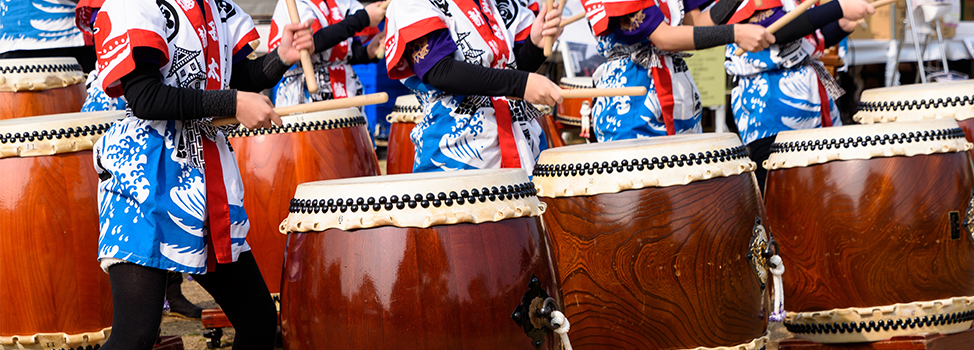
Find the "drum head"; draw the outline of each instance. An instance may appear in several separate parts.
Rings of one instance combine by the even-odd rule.
[[[728,133],[714,134],[708,133],[667,136],[577,145],[549,149],[542,152],[533,174],[539,197],[565,197],[611,193],[647,187],[662,187],[687,184],[712,178],[735,175],[755,170],[756,166],[748,157],[747,150],[736,134]]]
[[[970,150],[973,145],[966,140],[964,133],[954,119],[937,119],[931,120],[908,122],[845,126],[787,131],[778,134],[771,148],[771,154],[764,164],[767,170],[808,166],[838,160],[867,159],[883,157],[925,155],[939,153],[960,152]]]
[[[126,111],[105,111],[61,114],[0,120],[0,158],[13,157],[41,156],[80,151],[92,149],[93,144],[116,121],[125,117]]]
[[[974,117],[974,81],[956,81],[952,82],[917,84],[865,90],[862,94],[858,111],[854,117],[856,121],[865,124],[878,122],[909,121],[942,118],[952,118],[958,120],[964,120]]]
[[[391,113],[386,118],[389,123],[418,123],[424,118],[424,111],[416,96],[412,94],[397,97],[395,104]]]
[[[564,77],[560,79],[560,84],[559,84],[562,88],[571,89],[591,88],[595,88],[594,79],[591,77]]]
[[[352,127],[366,124],[367,122],[358,108],[352,107],[352,108],[299,114],[286,116],[282,116],[282,125],[264,129],[250,130],[241,125],[236,130],[229,133],[228,137],[243,137],[268,134],[287,133],[323,130]]]
[[[298,186],[291,204],[289,217],[281,224],[281,233],[320,231],[335,227],[344,230],[382,226],[415,227],[422,228],[445,224],[493,222],[511,218],[540,215],[541,209],[534,187],[522,169],[497,169],[493,170],[472,170],[363,177],[306,183]]]
[[[84,72],[75,58],[67,57],[57,57],[54,58],[0,59],[0,92],[39,91],[60,88],[84,82]]]

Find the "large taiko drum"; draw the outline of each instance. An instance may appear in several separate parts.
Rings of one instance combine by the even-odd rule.
[[[535,307],[547,300],[560,304],[549,261],[548,244],[539,219],[542,209],[524,170],[508,169],[405,174],[317,182],[299,185],[291,205],[290,214],[280,229],[289,236],[281,312],[284,349],[526,349],[555,349],[559,349],[558,339],[549,333],[534,333]]]
[[[866,124],[900,121],[912,121],[943,118],[955,119],[967,136],[968,141],[974,142],[974,81],[955,81],[938,83],[916,84],[885,88],[869,89],[862,92],[857,113],[853,117],[858,123]]]
[[[766,258],[750,251],[763,251],[769,238],[760,223],[759,195],[752,172],[757,166],[749,160],[746,149],[735,134],[692,134],[569,146],[546,150],[541,155],[532,177],[547,208],[543,218],[550,238],[555,269],[565,303],[565,313],[571,323],[570,336],[574,349],[761,349],[768,342],[767,325],[770,283]]]
[[[112,318],[111,288],[108,275],[101,270],[97,260],[98,252],[99,224],[97,189],[99,179],[93,164],[92,145],[116,121],[124,117],[124,111],[63,114],[0,121],[0,226],[0,331],[0,349],[39,349],[83,348],[102,345],[111,332]]]
[[[414,146],[411,140],[410,135],[411,130],[424,118],[424,113],[423,108],[415,95],[410,94],[397,97],[395,104],[391,113],[387,117],[387,121],[391,124],[387,149],[387,174],[397,174],[412,173],[415,155]]]
[[[562,103],[557,105],[557,111],[556,120],[563,124],[575,127],[581,127],[582,123],[581,119],[582,115],[581,111],[583,104],[587,102],[590,106],[594,106],[592,98],[565,98]],[[564,89],[586,89],[595,87],[594,81],[592,77],[562,77],[559,86]]]
[[[80,112],[86,96],[84,82],[84,74],[76,59],[68,57],[48,58],[0,59],[0,119],[6,119],[62,113]]]
[[[974,244],[971,235],[974,224],[973,179],[968,152],[971,146],[953,118],[936,120],[848,126],[782,132],[778,134],[765,166],[769,171],[766,184],[766,198],[769,228],[774,233],[787,269],[783,279],[785,292],[786,326],[795,335],[820,343],[862,342],[882,340],[901,335],[927,333],[948,334],[970,329],[974,317]]]
[[[313,181],[379,175],[378,162],[366,126],[366,121],[357,108],[340,110],[311,113],[282,117],[283,125],[267,129],[249,130],[242,128],[230,133],[228,138],[234,151],[241,174],[245,191],[244,204],[251,226],[247,239],[269,290],[273,295],[280,292],[286,237],[279,232],[279,224],[288,214],[289,199],[280,194],[292,192],[301,183]]]

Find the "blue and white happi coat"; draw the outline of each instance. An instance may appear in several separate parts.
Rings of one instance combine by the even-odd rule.
[[[822,118],[819,74],[812,65],[821,65],[816,56],[816,45],[804,38],[783,45],[775,44],[760,52],[746,52],[739,57],[732,53],[739,47],[735,44],[727,45],[725,66],[726,72],[738,82],[732,90],[732,109],[741,140],[747,144],[759,139],[775,136],[782,131],[816,128],[822,126]],[[840,113],[833,99],[829,97],[830,120],[833,126],[841,125]]]
[[[103,265],[120,260],[154,268],[197,274],[206,273],[208,259],[216,259],[207,253],[208,217],[207,187],[203,168],[221,166],[230,218],[230,248],[234,262],[240,253],[250,249],[245,240],[250,225],[242,203],[244,193],[236,161],[223,131],[212,126],[209,120],[175,121],[138,119],[129,108],[125,118],[114,124],[93,146],[95,168],[102,180],[98,187],[100,224],[99,257]],[[205,0],[216,18],[204,28],[195,28],[179,6],[199,11],[195,0],[106,0],[95,23],[101,87],[111,97],[120,96],[119,79],[134,68],[133,47],[151,47],[163,52],[161,72],[164,84],[186,88],[206,88],[208,77],[221,82],[224,89],[229,83],[233,55],[258,36],[251,18],[230,0]],[[217,39],[220,54],[205,65],[203,44],[196,31]],[[212,140],[219,154],[219,164],[204,163],[201,138]]]
[[[86,45],[81,31],[75,25],[75,6],[78,1],[60,0],[0,0],[0,53],[17,50],[34,50],[67,47],[78,47]]]

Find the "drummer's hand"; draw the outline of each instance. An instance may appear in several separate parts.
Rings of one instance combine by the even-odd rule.
[[[525,92],[523,98],[530,103],[535,104],[553,105],[557,103],[561,103],[563,100],[561,96],[559,87],[544,76],[534,73],[530,73],[525,88]]]
[[[282,124],[281,117],[274,112],[273,107],[269,98],[261,94],[237,90],[237,113],[236,118],[242,125],[249,129],[271,128],[272,124],[279,126]]]
[[[300,51],[306,49],[310,52],[315,52],[313,36],[311,29],[311,25],[314,20],[310,20],[299,24],[289,24],[284,26],[280,46],[277,48],[278,54],[284,63],[289,66],[294,64],[300,60]]]
[[[756,52],[761,51],[769,47],[770,45],[775,43],[775,37],[771,34],[767,32],[766,28],[758,25],[750,24],[734,24],[735,38],[735,43],[742,48],[750,52]]]
[[[541,1],[542,6],[532,26],[530,35],[532,43],[534,43],[536,47],[542,48],[544,44],[544,36],[550,35],[557,39],[563,29],[560,27],[561,19],[561,12],[559,8],[559,1],[554,1],[553,4],[552,11],[547,11],[545,2]]]
[[[370,41],[367,47],[367,52],[370,59],[375,59],[378,55],[378,51],[380,48],[384,48],[383,46],[385,39],[385,31],[382,31],[375,37]]]
[[[851,21],[844,18],[839,18],[838,23],[841,29],[847,33],[851,33],[860,25],[859,21]]]
[[[386,10],[378,6],[384,2],[382,1],[376,1],[366,6],[365,5],[365,9],[369,15],[370,19],[370,27],[377,27],[384,18],[385,18]]]
[[[852,21],[857,21],[871,14],[875,13],[875,8],[870,4],[862,0],[839,0],[843,13],[843,18]]]

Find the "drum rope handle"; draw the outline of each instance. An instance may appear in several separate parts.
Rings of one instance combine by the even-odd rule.
[[[565,315],[560,311],[554,310],[551,314],[551,319],[548,324],[553,328],[553,332],[559,335],[561,340],[562,348],[566,350],[573,350],[569,338],[568,333],[570,329],[570,324]]]
[[[773,300],[772,311],[769,317],[770,322],[781,322],[785,319],[786,313],[783,309],[784,295],[782,276],[785,270],[782,259],[777,253],[770,258],[769,262],[771,265],[771,271],[773,278]]]

